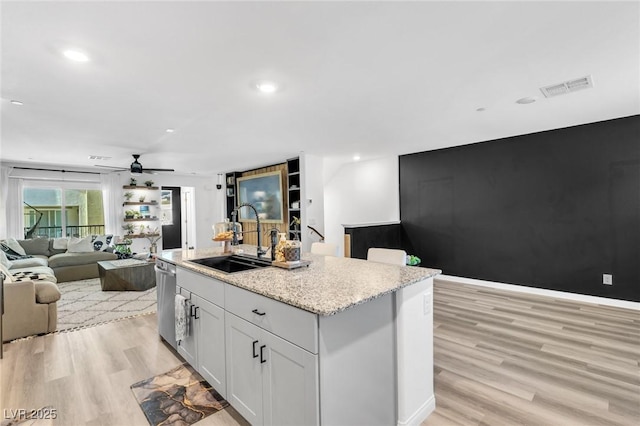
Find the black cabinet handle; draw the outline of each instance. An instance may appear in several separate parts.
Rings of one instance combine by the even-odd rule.
[[[199,315],[199,306],[196,306],[195,309],[195,317],[193,318],[198,319],[200,318]]]
[[[190,317],[195,317],[194,309],[196,306],[192,304],[190,306]]]
[[[260,348],[260,363],[265,363],[266,361],[263,356],[263,351],[266,347],[266,345],[262,345]]]
[[[258,354],[256,352],[256,345],[258,342],[258,340],[255,340],[253,343],[253,358],[257,358],[258,356]]]
[[[256,314],[260,316],[263,316],[267,314],[264,312],[260,312],[256,309],[255,309],[251,311],[253,312],[252,313]]]

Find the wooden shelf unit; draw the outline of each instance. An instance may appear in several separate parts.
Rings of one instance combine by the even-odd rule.
[[[296,231],[292,221],[294,216],[301,220],[302,220],[301,174],[300,163],[300,157],[287,159],[287,202],[288,232],[287,238],[292,239],[297,239],[302,241],[302,234],[301,230],[302,224],[298,225],[298,230]]]
[[[152,206],[157,207],[161,204],[158,199],[151,199],[147,201],[123,201],[123,207],[130,206]],[[123,222],[127,223],[136,222],[134,223],[147,222],[156,222],[160,220],[158,216],[155,215],[150,217],[128,218],[124,217]],[[158,191],[160,188],[156,186],[148,186],[144,185],[142,186],[124,185],[122,190],[149,191]],[[160,233],[146,234],[141,234],[136,234],[124,235],[124,238],[132,239],[160,236]],[[154,193],[153,197],[158,198]],[[126,229],[122,231],[126,234]]]

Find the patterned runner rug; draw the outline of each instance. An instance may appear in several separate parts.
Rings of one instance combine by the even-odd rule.
[[[167,372],[131,385],[135,397],[149,422],[151,426],[162,425],[190,425],[229,406],[228,402],[220,395],[189,365],[185,363]]]
[[[100,280],[96,279],[66,282],[57,284],[62,296],[57,305],[58,313],[58,320],[56,332],[64,330],[75,329],[138,315],[156,312],[156,287],[142,292],[132,291],[101,291]]]

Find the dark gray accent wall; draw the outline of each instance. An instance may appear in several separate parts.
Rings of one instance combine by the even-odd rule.
[[[619,119],[456,147],[400,156],[400,209],[404,249],[422,258],[422,265],[442,269],[445,274],[640,302],[640,115]],[[603,273],[613,274],[613,286],[602,285]]]
[[[402,249],[401,228],[401,224],[387,224],[383,225],[376,225],[357,227],[345,227],[345,233],[351,236],[351,258],[366,259],[367,257],[368,249],[374,247],[379,248]]]

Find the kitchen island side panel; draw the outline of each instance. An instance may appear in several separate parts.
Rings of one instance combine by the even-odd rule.
[[[395,313],[394,296],[390,294],[331,316],[319,316],[320,402],[320,419],[322,425],[395,425],[397,420],[395,332],[394,321]]]

